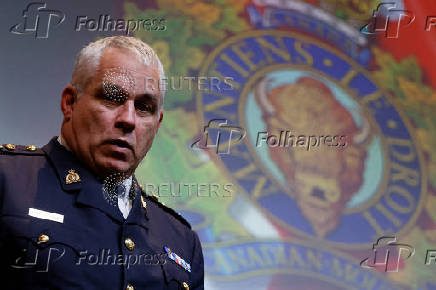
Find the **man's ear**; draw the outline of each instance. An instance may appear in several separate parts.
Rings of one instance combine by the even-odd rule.
[[[61,110],[64,116],[64,120],[67,121],[71,119],[73,108],[74,103],[77,101],[77,93],[75,89],[70,85],[67,85],[64,89],[62,93],[61,106]]]
[[[159,119],[156,130],[156,134],[157,134],[161,123],[163,119],[163,110],[161,110],[160,113]]]

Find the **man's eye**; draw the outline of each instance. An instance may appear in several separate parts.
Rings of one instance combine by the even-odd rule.
[[[141,102],[137,102],[135,105],[138,110],[144,112],[149,112],[153,113],[154,111],[154,106],[150,104]]]
[[[124,102],[126,98],[122,96],[120,96],[109,94],[104,94],[103,96],[105,100],[116,103],[124,103]]]
[[[128,97],[126,92],[121,88],[117,86],[111,85],[103,84],[103,97],[107,100],[114,102],[121,103],[125,102],[125,101]]]

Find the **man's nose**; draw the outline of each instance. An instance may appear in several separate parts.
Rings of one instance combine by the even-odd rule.
[[[134,101],[127,101],[122,105],[121,105],[117,111],[117,116],[115,124],[115,127],[121,129],[126,133],[133,131],[135,127],[136,115],[135,108],[133,102]]]

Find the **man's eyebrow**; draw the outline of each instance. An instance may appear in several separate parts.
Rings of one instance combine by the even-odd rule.
[[[102,82],[100,87],[97,87],[97,92],[108,94],[120,94],[120,93],[125,96],[129,96],[130,94],[128,90],[127,90],[122,86],[109,82]]]

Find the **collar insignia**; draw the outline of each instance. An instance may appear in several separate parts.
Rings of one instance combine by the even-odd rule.
[[[146,208],[146,202],[142,195],[141,196],[141,200],[142,206],[145,210]]]
[[[79,174],[76,173],[74,169],[70,169],[67,175],[66,176],[66,181],[65,179],[66,184],[70,184],[80,182],[81,180]]]

